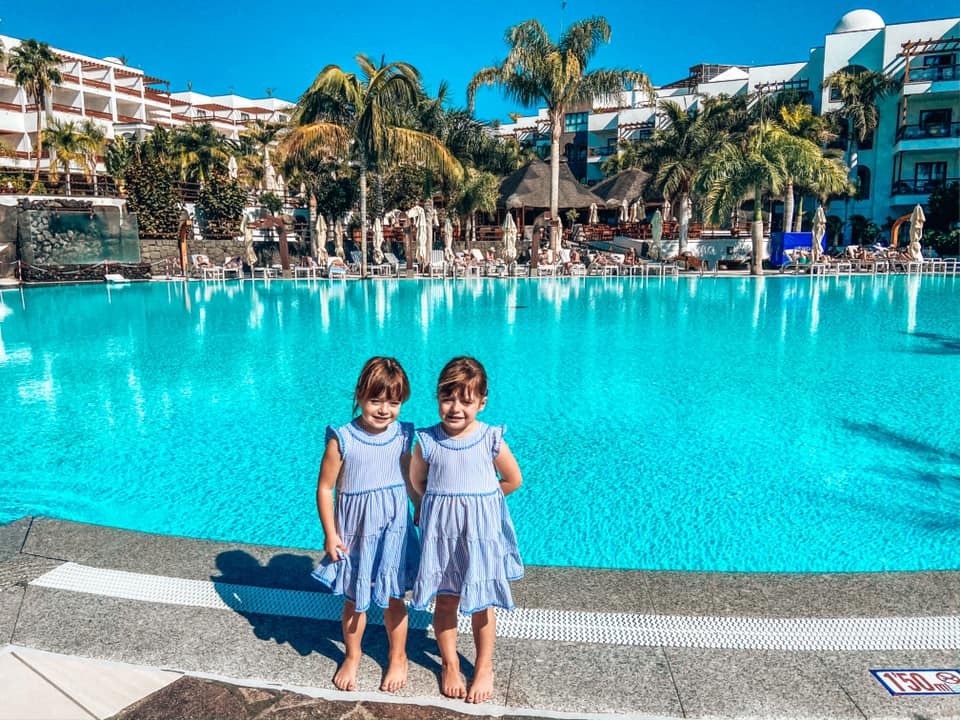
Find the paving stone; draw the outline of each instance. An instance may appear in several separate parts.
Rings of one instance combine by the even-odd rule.
[[[541,641],[523,641],[513,651],[513,665],[506,705],[516,707],[533,707],[541,710],[600,713],[638,713],[677,716],[682,714],[668,666],[660,648],[635,647],[611,645],[590,645]]]
[[[23,548],[24,553],[62,560],[83,563],[90,555],[108,548],[119,548],[127,541],[129,532],[101,526],[64,521],[42,517],[33,518],[32,525]]]
[[[680,648],[664,648],[685,717],[736,718],[754,718],[766,720],[805,718],[862,719],[863,715],[840,685],[813,653],[767,651],[735,651]]]
[[[646,573],[637,571],[619,571],[583,568],[562,568],[542,566],[526,566],[524,579],[511,584],[518,607],[599,612],[651,614],[653,607],[647,592]]]
[[[16,585],[25,585],[31,581],[62,564],[60,560],[52,559],[30,555],[18,554],[0,564],[0,590]]]
[[[10,653],[1,653],[0,658],[0,686],[3,690],[3,697],[0,703],[0,720],[50,720],[54,717],[58,720],[91,720],[91,715],[84,709]]]
[[[241,693],[229,685],[188,677],[184,677],[127,708],[115,716],[116,720],[167,720],[213,718],[220,720],[246,720],[253,717]]]
[[[0,646],[12,642],[15,624],[19,613],[26,588],[19,586],[13,586],[0,591]]]
[[[32,518],[25,517],[6,524],[0,525],[0,564],[13,557],[19,553],[23,545],[30,527]]]
[[[767,578],[761,575],[726,573],[694,573],[665,571],[645,573],[647,588],[655,614],[678,615],[701,615],[719,617],[752,616],[762,616],[766,614],[766,605],[762,587]]]

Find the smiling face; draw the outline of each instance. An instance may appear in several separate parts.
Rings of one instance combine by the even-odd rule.
[[[439,412],[444,432],[450,437],[459,437],[469,435],[475,428],[477,414],[485,408],[487,398],[469,390],[465,389],[460,391],[443,394],[438,397]]]
[[[373,434],[385,431],[398,417],[401,405],[401,401],[391,399],[385,396],[366,399],[359,405],[360,415],[358,420],[362,428],[367,432]]]

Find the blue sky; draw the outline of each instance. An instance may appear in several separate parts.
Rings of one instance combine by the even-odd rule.
[[[466,3],[433,0],[345,2],[270,3],[259,0],[170,0],[160,3],[108,0],[92,3],[68,3],[61,0],[28,0],[0,4],[0,34],[41,40],[56,47],[97,57],[125,55],[129,64],[170,82],[172,91],[185,90],[189,80],[196,91],[212,95],[234,92],[251,97],[264,97],[269,87],[275,96],[296,101],[322,67],[331,63],[354,71],[356,53],[410,62],[422,72],[427,89],[434,93],[442,80],[447,80],[454,105],[465,106],[465,87],[477,69],[501,61],[507,52],[503,37],[507,27],[532,17],[540,20],[555,41],[563,23],[595,15],[605,16],[612,27],[612,41],[600,50],[590,68],[630,68],[645,71],[657,86],[685,77],[690,66],[701,63],[760,64],[802,61],[847,10],[865,6],[879,13],[888,24],[956,16],[957,4],[943,0],[876,0],[870,5],[857,5],[855,0],[814,0],[760,4],[746,1],[689,0],[679,4],[604,0],[553,0]],[[508,111],[524,111],[493,89],[482,89],[477,98],[477,117],[506,120]]]

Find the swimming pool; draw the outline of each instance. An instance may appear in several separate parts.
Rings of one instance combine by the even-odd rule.
[[[488,366],[492,394],[481,419],[508,424],[507,437],[525,473],[526,485],[508,500],[528,563],[621,568],[750,571],[847,571],[960,568],[960,371],[960,278],[895,276],[840,279],[781,278],[470,280],[421,282],[140,284],[121,287],[71,286],[5,291],[0,308],[0,422],[6,433],[0,492],[0,522],[34,514],[161,533],[318,549],[323,544],[313,498],[325,424],[349,419],[353,382],[370,354],[395,354],[407,368],[414,390],[400,417],[422,424],[435,423],[434,384],[441,365],[454,354],[473,353]]]

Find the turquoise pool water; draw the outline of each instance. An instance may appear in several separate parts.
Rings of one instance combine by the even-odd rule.
[[[492,390],[483,419],[509,425],[508,437],[527,480],[509,502],[527,563],[621,568],[760,571],[850,571],[960,568],[960,277],[836,278],[631,280],[576,279],[415,282],[164,284],[43,288],[3,292],[0,310],[0,424],[6,435],[0,473],[0,522],[35,514],[154,532],[307,548],[323,547],[313,498],[325,424],[348,420],[355,374],[370,354],[395,354],[409,371],[414,392],[401,417],[422,424],[435,423],[434,384],[439,368],[453,354],[470,353],[486,362]]]

